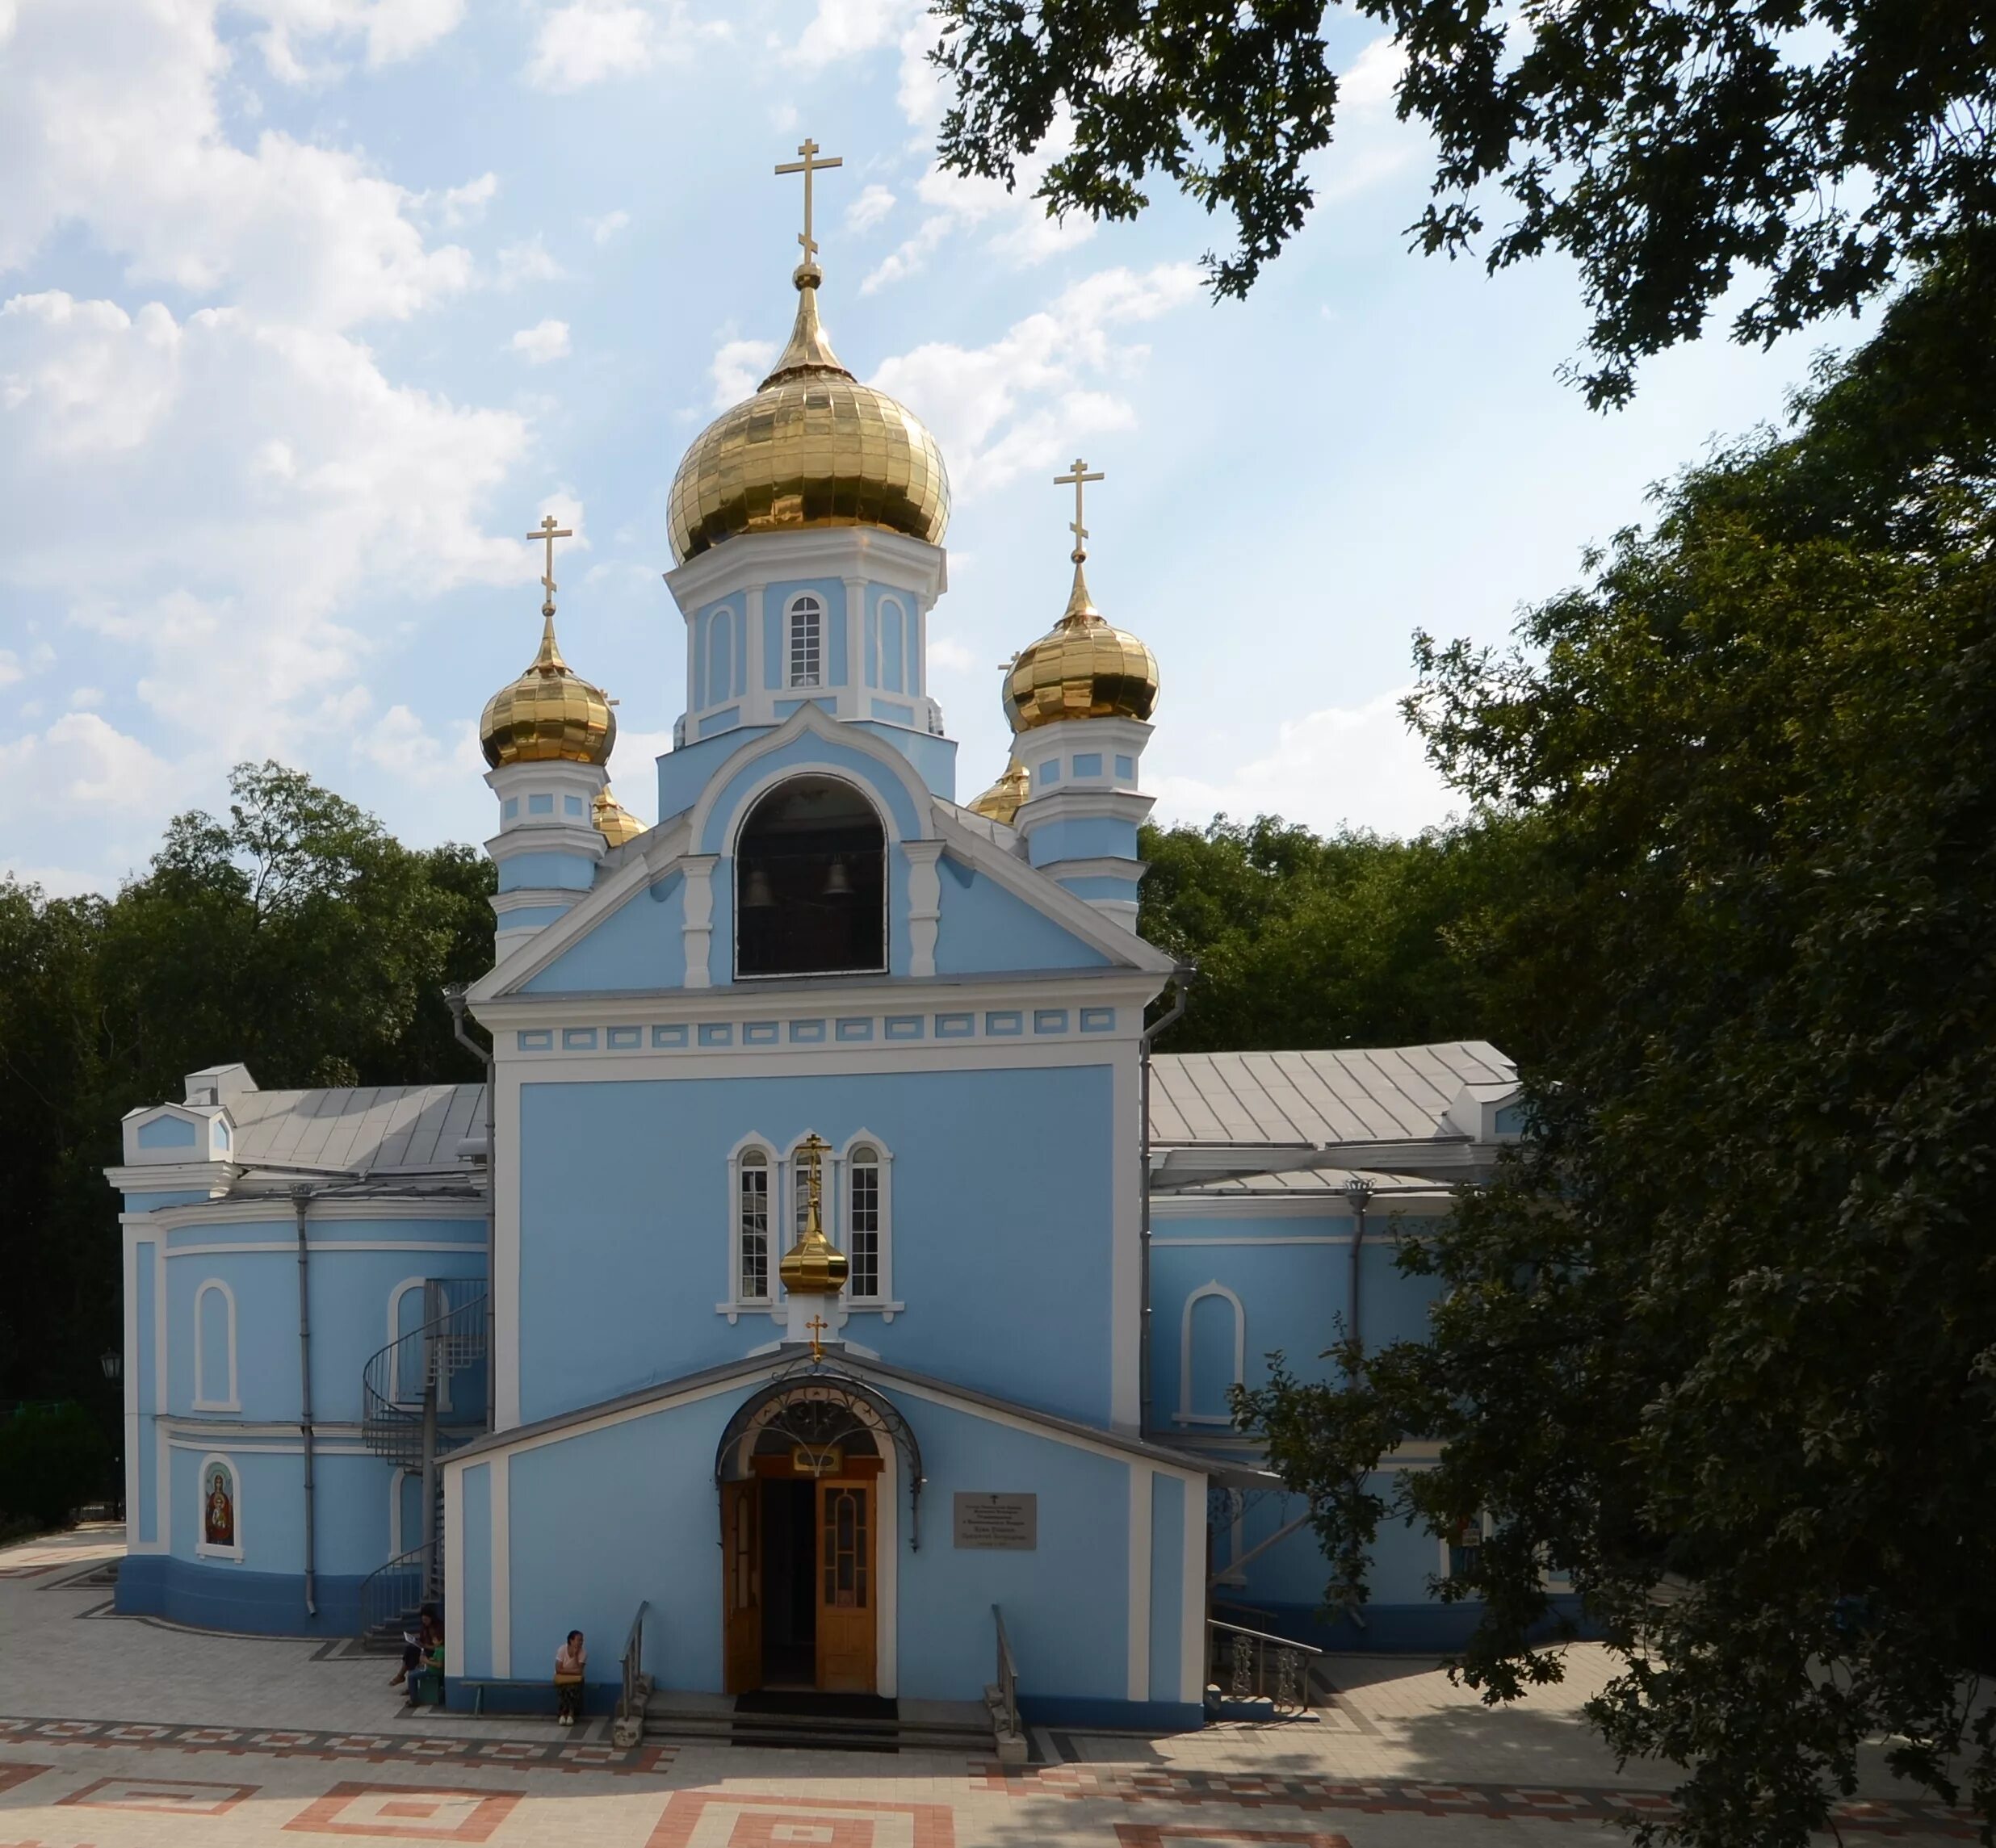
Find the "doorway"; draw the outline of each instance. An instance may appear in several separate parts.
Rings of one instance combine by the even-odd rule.
[[[823,1450],[765,1431],[749,1458],[746,1478],[722,1482],[725,1690],[734,1694],[764,1691],[872,1695],[878,1686],[878,1544],[879,1456],[854,1454],[867,1438]]]

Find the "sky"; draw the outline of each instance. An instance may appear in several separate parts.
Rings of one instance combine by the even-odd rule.
[[[771,174],[807,133],[844,166],[817,182],[824,323],[844,362],[906,403],[937,435],[954,484],[947,593],[931,618],[930,672],[969,800],[1005,762],[998,664],[1050,626],[1067,598],[1071,493],[1051,481],[1079,454],[1107,478],[1089,492],[1090,587],[1107,617],[1153,646],[1163,687],[1143,774],[1167,822],[1272,812],[1317,827],[1415,832],[1457,809],[1398,718],[1415,631],[1502,643],[1520,610],[1580,578],[1583,550],[1644,518],[1649,488],[1764,419],[1849,325],[1753,351],[1715,334],[1649,364],[1631,409],[1599,415],[1562,376],[1586,325],[1577,277],[1557,258],[1503,273],[1408,252],[1430,170],[1422,135],[1392,118],[1393,52],[1369,20],[1331,16],[1345,103],[1309,225],[1243,304],[1212,300],[1198,261],[1226,229],[1168,191],[1134,224],[1050,222],[1029,195],[938,173],[931,27],[914,0],[0,0],[0,869],[60,893],[110,890],[145,865],[172,814],[225,807],[230,765],[275,756],[361,803],[410,844],[486,838],[497,823],[475,734],[484,700],[527,664],[539,638],[539,549],[522,537],[550,510],[578,533],[557,564],[565,655],[621,702],[612,778],[627,807],[656,819],[652,764],[684,703],[684,624],[667,590],[666,493],[681,455],[712,415],[748,392],[789,329],[800,186]]]

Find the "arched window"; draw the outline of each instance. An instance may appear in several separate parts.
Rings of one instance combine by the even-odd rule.
[[[839,972],[881,972],[886,969],[885,834],[877,811],[852,786],[829,778],[806,777],[785,782],[762,796],[751,811],[736,841],[736,975],[740,978]]]
[[[846,1295],[858,1301],[873,1301],[887,1293],[883,1264],[887,1218],[880,1191],[880,1151],[869,1142],[856,1142],[846,1159],[846,1259],[853,1267],[846,1280]]]
[[[724,605],[711,618],[708,653],[709,671],[708,703],[722,704],[732,695],[733,671],[732,657],[732,610]]]
[[[240,1473],[231,1459],[212,1453],[203,1458],[199,1465],[197,1502],[197,1555],[241,1560],[243,1557]]]
[[[741,1153],[737,1165],[735,1298],[740,1303],[767,1303],[771,1294],[770,1211],[770,1164],[766,1153],[752,1148]]]
[[[817,597],[806,593],[795,597],[790,605],[788,622],[788,685],[793,688],[816,688],[823,684],[822,673],[824,606]]]
[[[200,1284],[195,1294],[193,1410],[239,1411],[237,1364],[237,1310],[230,1286],[218,1279],[209,1279]]]
[[[1233,1292],[1215,1280],[1193,1292],[1185,1301],[1181,1323],[1180,1406],[1176,1422],[1182,1424],[1231,1425],[1234,1420],[1227,1402],[1228,1389],[1242,1381],[1244,1370],[1245,1320],[1243,1306]]]

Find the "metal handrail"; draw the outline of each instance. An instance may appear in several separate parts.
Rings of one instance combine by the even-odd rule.
[[[1325,1652],[1285,1637],[1210,1619],[1206,1620],[1207,1686],[1217,1689],[1223,1699],[1268,1699],[1277,1711],[1302,1709],[1307,1706],[1309,1664]]]
[[[641,1601],[627,1635],[621,1661],[623,1689],[616,1716],[618,1721],[627,1724],[641,1720],[644,1703],[648,1698],[650,1685],[643,1669],[644,1621],[648,1611],[648,1601]]]
[[[485,1284],[483,1279],[426,1280],[425,1322],[375,1351],[363,1366],[363,1442],[370,1451],[407,1469],[421,1465],[426,1398],[437,1389],[436,1430],[450,1448],[483,1431],[486,1423],[482,1376],[477,1390],[468,1395],[461,1387],[447,1407],[442,1402],[455,1376],[482,1361],[485,1350]]]
[[[1016,1665],[1000,1606],[994,1603],[992,1607],[996,1628],[996,1686],[1001,1731],[1014,1737],[1021,1733],[1018,1710]]]
[[[359,1635],[364,1638],[379,1625],[420,1607],[426,1589],[426,1549],[420,1544],[395,1557],[367,1577],[360,1587]]]

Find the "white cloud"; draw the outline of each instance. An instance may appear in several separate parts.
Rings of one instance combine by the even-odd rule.
[[[1120,331],[1169,312],[1199,293],[1200,275],[1194,265],[1172,263],[1140,274],[1120,267],[1101,271],[1066,290],[1048,308],[1019,321],[991,346],[974,349],[934,342],[885,362],[872,381],[914,409],[930,425],[950,462],[953,488],[960,501],[1072,453],[1073,442],[1103,431],[1130,427],[1136,417],[1128,401],[1104,385],[1139,367],[1148,351]]]
[[[489,171],[461,186],[447,189],[437,197],[435,215],[438,221],[447,228],[454,228],[480,220],[500,189],[497,174]]]
[[[858,233],[863,233],[883,219],[891,212],[896,202],[895,195],[884,186],[875,183],[866,186],[849,207],[845,215],[845,224],[848,229]]]
[[[728,37],[732,29],[725,20],[698,21],[690,18],[681,0],[569,0],[542,15],[525,76],[536,88],[569,92],[602,81],[638,75],[659,66],[686,61],[702,40]]]
[[[795,41],[783,49],[784,61],[816,70],[841,60],[864,55],[897,41],[923,10],[922,0],[817,0],[813,15]]]
[[[972,652],[965,643],[953,638],[937,637],[930,640],[927,654],[928,665],[932,671],[948,674],[968,674],[976,670],[976,660]]]
[[[435,736],[407,705],[398,703],[380,715],[373,724],[354,738],[353,754],[408,784],[431,787],[459,773],[456,752]]]
[[[593,241],[599,247],[608,244],[628,227],[631,222],[630,213],[622,209],[616,209],[599,216],[585,218],[583,222]]]
[[[0,650],[0,688],[17,683],[24,677],[26,671],[23,667],[17,653],[11,650]]]
[[[107,696],[100,687],[86,685],[75,688],[69,694],[67,703],[71,710],[93,709],[103,704]]]
[[[540,233],[504,248],[497,254],[495,281],[500,288],[509,291],[527,283],[563,279],[566,274],[558,262],[547,249]]]
[[[1398,708],[1407,689],[1399,689],[1354,707],[1325,709],[1280,726],[1274,746],[1214,779],[1167,773],[1156,779],[1159,820],[1202,825],[1219,812],[1240,819],[1268,812],[1323,832],[1346,825],[1407,836],[1443,823],[1466,806],[1427,763],[1419,740],[1409,732]]]
[[[31,734],[0,745],[0,769],[23,805],[40,803],[97,809],[140,800],[171,779],[170,768],[141,742],[118,731],[94,713],[69,712],[39,734]]]
[[[8,175],[8,210],[0,219],[0,272],[22,268],[60,224],[78,223],[141,284],[164,282],[199,296],[229,298],[258,315],[335,329],[374,318],[407,316],[468,285],[469,254],[453,246],[430,249],[410,215],[417,197],[377,172],[359,153],[265,132],[250,148],[233,144],[222,124],[216,91],[229,62],[215,29],[212,0],[164,0],[139,8],[124,0],[19,0],[0,73],[0,170]]]
[[[557,319],[545,319],[534,326],[515,331],[509,344],[511,350],[535,365],[543,364],[568,355],[571,350],[569,324]]]
[[[714,383],[713,405],[716,410],[724,410],[752,395],[778,351],[776,343],[768,341],[738,339],[724,342],[717,350],[709,369]]]
[[[284,82],[297,82],[332,73],[307,67],[300,47],[325,38],[364,38],[366,63],[375,68],[413,57],[454,30],[464,15],[464,0],[235,0],[238,9],[266,22],[258,40],[271,72]]]

